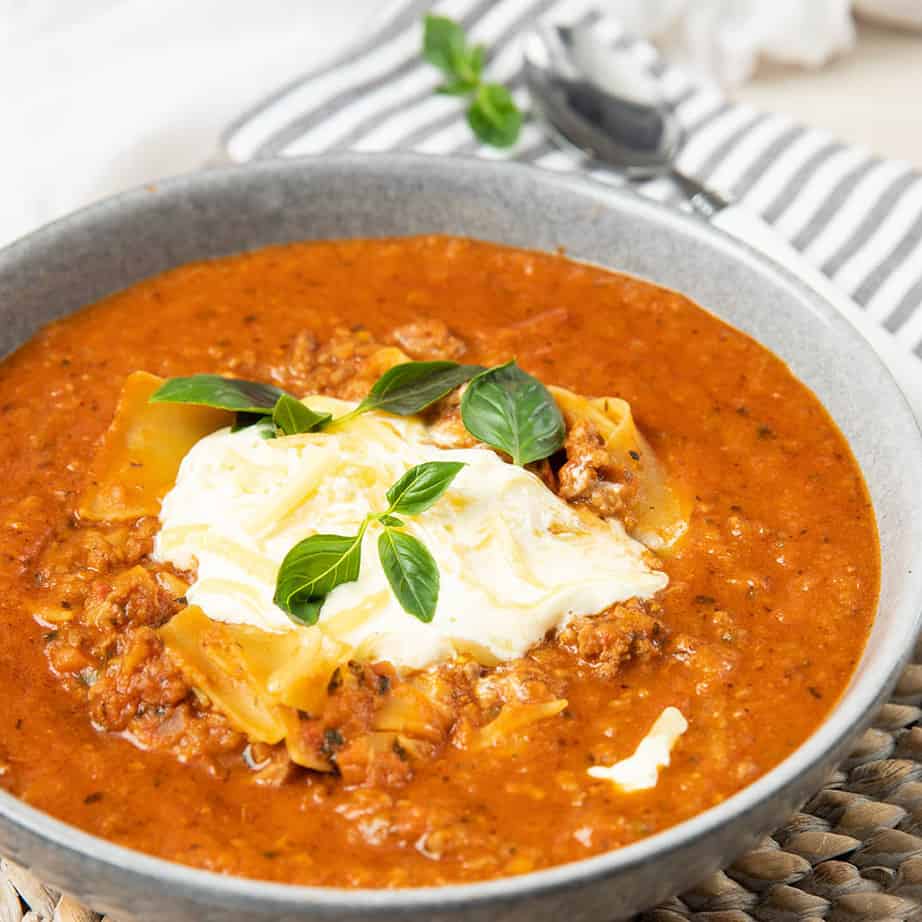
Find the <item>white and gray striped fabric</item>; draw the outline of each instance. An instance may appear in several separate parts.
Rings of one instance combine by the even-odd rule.
[[[910,350],[922,357],[922,177],[906,162],[885,160],[779,115],[768,114],[729,101],[715,88],[695,81],[673,67],[660,70],[665,91],[688,135],[678,163],[684,171],[758,213]],[[292,83],[232,124],[224,138],[225,154],[232,161],[346,150],[371,151],[397,150],[513,159],[551,170],[584,169],[603,181],[620,182],[611,174],[591,169],[553,146],[536,123],[526,122],[519,144],[508,153],[482,147],[472,137],[458,99],[433,94],[441,76],[421,58],[421,16],[429,9],[460,21],[472,40],[488,47],[487,77],[509,85],[522,108],[528,108],[521,67],[521,38],[539,17],[563,22],[594,21],[614,44],[628,41],[610,20],[600,18],[596,0],[441,0],[433,4],[419,0],[396,0],[366,37],[332,63]],[[679,205],[681,196],[666,179],[658,179],[637,187],[642,193]],[[649,53],[655,64],[653,50],[639,43],[637,53]]]

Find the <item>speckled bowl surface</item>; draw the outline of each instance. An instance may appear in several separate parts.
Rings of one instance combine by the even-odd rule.
[[[271,162],[186,176],[116,197],[57,222],[0,252],[0,354],[16,348],[46,322],[175,265],[292,240],[403,235],[436,232],[464,235],[545,251],[563,247],[570,256],[644,277],[685,293],[775,351],[821,398],[853,446],[871,491],[880,530],[883,566],[880,608],[865,655],[845,695],[818,732],[777,768],[722,804],[680,825],[621,850],[524,876],[470,885],[395,891],[353,891],[289,886],[216,875],[149,857],[82,833],[0,791],[0,851],[81,900],[119,919],[275,922],[279,920],[503,920],[509,922],[608,920],[626,917],[691,885],[753,844],[815,791],[890,689],[918,631],[922,609],[922,567],[912,568],[913,551],[922,546],[922,496],[917,485],[922,465],[922,445],[915,422],[894,381],[860,336],[833,310],[781,269],[705,224],[621,191],[610,191],[524,167],[478,161],[396,155],[345,155]]]

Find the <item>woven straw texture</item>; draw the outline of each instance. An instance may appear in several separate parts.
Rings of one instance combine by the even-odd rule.
[[[729,867],[689,891],[640,917],[639,922],[922,922],[922,708],[922,642],[911,664],[907,666],[891,698],[830,780],[789,822]],[[104,918],[46,886],[29,871],[8,861],[0,861],[0,922],[100,922]]]

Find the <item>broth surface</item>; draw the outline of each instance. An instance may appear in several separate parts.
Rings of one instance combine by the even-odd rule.
[[[822,406],[777,357],[675,292],[561,257],[448,237],[295,244],[180,268],[130,288],[43,330],[0,368],[0,785],[34,806],[114,842],[198,867],[271,880],[339,886],[417,886],[491,878],[575,860],[635,841],[713,806],[769,770],[807,738],[842,694],[863,649],[878,598],[879,554],[873,512],[857,463]],[[93,729],[83,699],[65,690],[45,656],[51,631],[33,621],[37,560],[69,528],[86,473],[126,375],[139,369],[166,376],[212,371],[286,384],[297,335],[309,330],[322,343],[340,327],[364,328],[383,343],[394,329],[422,317],[441,319],[467,344],[466,363],[516,358],[532,375],[584,394],[623,397],[671,475],[695,493],[690,532],[663,562],[671,582],[659,599],[675,655],[629,663],[612,683],[584,670],[571,683],[567,718],[544,721],[515,752],[447,750],[400,788],[353,787],[320,775],[277,787],[258,786],[242,760],[219,772]],[[690,725],[654,789],[628,795],[586,777],[588,765],[628,756],[660,712],[669,705],[680,708]],[[441,848],[424,846],[435,829],[443,835]]]

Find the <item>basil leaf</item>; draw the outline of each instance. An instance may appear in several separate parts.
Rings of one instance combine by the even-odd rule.
[[[207,406],[234,411],[269,415],[276,403],[285,393],[279,388],[263,383],[223,377],[211,374],[198,374],[193,376],[170,378],[149,398],[149,402],[183,403]]]
[[[500,449],[511,456],[515,464],[522,465],[548,457],[563,445],[565,434],[565,423],[559,408],[550,393],[540,381],[524,371],[514,361],[488,370],[473,379],[464,393],[461,403],[462,422],[472,435],[494,448]]]
[[[523,118],[522,114],[508,90],[499,84],[480,84],[467,111],[467,120],[473,132],[481,142],[499,148],[507,148],[515,144],[520,134]]]
[[[424,20],[423,54],[426,60],[449,76],[463,78],[467,76],[470,69],[468,62],[470,53],[462,27],[449,18],[432,15],[427,15]]]
[[[308,598],[303,600],[299,597],[294,597],[291,602],[291,609],[288,613],[292,621],[305,626],[313,626],[319,619],[320,612],[325,601],[325,597],[321,598]]]
[[[381,410],[403,416],[412,415],[421,411],[476,375],[483,370],[482,366],[464,365],[448,361],[432,361],[428,362],[408,362],[393,367],[378,379],[368,395],[354,412],[358,413],[370,410]]]
[[[399,527],[403,527],[405,523],[399,518],[389,514],[385,513],[379,515],[377,518],[380,523],[386,526]]]
[[[379,536],[378,547],[382,567],[392,590],[405,611],[425,623],[431,622],[435,614],[439,595],[440,578],[437,566],[426,546],[410,534],[387,529]]]
[[[472,96],[467,112],[467,120],[473,132],[482,143],[498,147],[510,147],[518,140],[523,119],[522,114],[508,90],[500,84],[481,82],[486,52],[483,45],[469,47],[463,30],[457,23],[445,17],[426,15],[424,23],[423,56],[432,64],[444,73],[448,79],[436,89],[437,93],[447,95]]]
[[[318,413],[312,410],[299,400],[287,394],[283,394],[278,400],[272,412],[272,420],[279,429],[286,435],[293,435],[304,432],[312,432],[324,428],[332,419],[332,413]]]
[[[308,625],[316,623],[325,597],[337,586],[358,579],[361,561],[361,544],[365,529],[364,524],[358,535],[350,537],[325,534],[313,535],[295,545],[284,558],[278,572],[274,602],[296,622]]]
[[[416,515],[428,509],[441,497],[464,466],[463,462],[427,462],[410,468],[387,492],[386,497],[390,504],[390,511],[410,515]]]

